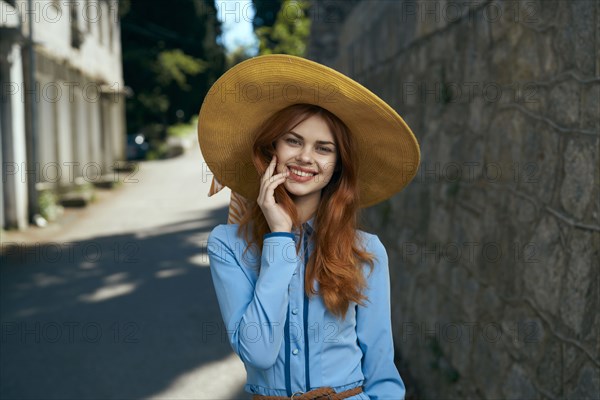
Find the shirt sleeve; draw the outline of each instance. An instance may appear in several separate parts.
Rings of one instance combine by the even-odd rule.
[[[259,369],[266,369],[274,365],[283,342],[285,321],[287,316],[288,296],[288,287],[297,264],[294,237],[292,233],[265,234],[261,259],[261,267],[259,276],[255,284],[239,261],[242,257],[243,248],[232,249],[225,225],[218,225],[209,235],[207,246],[211,274],[221,312],[232,348],[239,355],[243,362]]]
[[[363,306],[358,305],[356,315],[357,323],[356,327],[359,345],[363,353],[362,364],[362,370],[365,380],[363,385],[365,393],[372,399],[405,399],[405,386],[394,363],[394,348],[391,324],[390,285],[388,257],[385,248],[377,236],[373,236],[367,249],[375,255],[373,272],[369,276],[370,268],[366,266],[368,288],[365,293],[368,297],[368,302]]]

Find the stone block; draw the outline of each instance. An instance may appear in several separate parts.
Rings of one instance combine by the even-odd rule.
[[[598,373],[598,367],[588,362],[581,368],[578,379],[575,384],[572,384],[568,391],[568,398],[573,399],[597,399],[600,393],[600,376]]]
[[[516,187],[514,180],[514,172],[515,164],[521,160],[521,149],[523,145],[523,136],[528,126],[528,122],[525,116],[517,110],[507,109],[502,112],[497,113],[492,120],[487,137],[485,152],[485,156],[487,169],[485,178],[488,183],[495,184],[504,184]]]
[[[504,89],[503,95],[505,96],[502,102],[519,105],[538,118],[546,115],[551,100],[549,96],[550,88],[542,83],[539,84],[535,82],[518,82]],[[532,119],[531,124],[539,122]]]
[[[385,43],[383,57],[387,60],[391,60],[394,55],[398,54],[401,50],[400,45],[400,41],[399,36],[401,35],[401,31],[397,22],[397,16],[393,12],[393,5],[390,5],[384,17],[383,25],[385,25],[385,30],[380,33],[385,36],[381,37],[382,43]]]
[[[513,194],[509,199],[508,207],[516,223],[521,227],[515,239],[519,241],[521,246],[525,245],[525,241],[529,238],[532,232],[530,232],[531,224],[535,222],[539,217],[541,211],[535,202],[527,198]]]
[[[523,276],[525,295],[534,300],[536,305],[543,311],[556,315],[558,311],[560,296],[560,292],[567,263],[567,257],[566,252],[561,243],[560,234],[557,223],[554,217],[546,216],[541,220],[536,229],[531,241],[534,245],[539,255],[539,262],[530,263],[523,272]]]
[[[468,275],[468,271],[462,267],[458,266],[452,269],[451,280],[451,291],[452,295],[458,297],[463,293],[467,279]]]
[[[441,205],[437,207],[433,207],[431,214],[431,218],[429,222],[428,236],[431,240],[440,243],[448,243],[449,239],[449,231],[451,223],[451,217],[447,210]]]
[[[437,283],[441,290],[448,291],[451,285],[451,278],[452,272],[454,265],[444,259],[439,263],[436,269],[437,279]]]
[[[595,76],[595,69],[598,58],[597,45],[597,30],[595,27],[594,17],[599,11],[598,3],[593,1],[583,1],[570,1],[569,5],[572,11],[573,19],[578,22],[573,24],[573,33],[574,43],[573,41],[575,63],[577,67],[584,75],[591,76]]]
[[[513,82],[525,83],[535,81],[541,74],[541,61],[539,56],[537,35],[535,31],[528,30],[524,30],[519,37],[518,42],[515,46],[514,57],[514,64],[511,69],[513,73]]]
[[[513,179],[516,180],[518,189],[544,204],[551,204],[555,190],[557,186],[557,178],[561,172],[557,160],[560,156],[560,152],[559,148],[560,138],[559,134],[542,122],[533,122],[524,129],[523,134],[524,134],[521,161],[513,167]],[[542,210],[537,210],[538,214]]]
[[[538,79],[548,80],[552,77],[558,74],[561,69],[561,58],[556,53],[553,46],[554,38],[550,32],[535,33],[536,46],[539,61],[540,73]]]
[[[510,370],[503,386],[502,392],[505,399],[533,399],[538,397],[538,393],[530,379],[529,375],[520,365],[513,365]]]
[[[467,280],[463,292],[462,296],[460,296],[462,302],[462,306],[466,313],[467,318],[472,321],[476,319],[477,310],[482,307],[477,301],[477,297],[479,293],[481,288],[477,280],[471,278]]]
[[[566,80],[555,85],[549,92],[548,113],[546,117],[550,119],[558,125],[562,127],[579,127],[580,97],[580,87],[578,83],[572,80]]]
[[[572,381],[576,377],[579,370],[581,366],[581,361],[582,357],[584,357],[580,349],[570,344],[563,342],[562,344],[563,362],[562,366],[563,374],[563,381]]]
[[[536,12],[535,16],[539,20],[548,23],[548,21],[555,21],[559,13],[561,0],[550,0],[540,1],[538,0],[534,9]]]
[[[481,224],[480,216],[470,209],[466,209],[461,201],[461,207],[455,208],[455,220],[465,221],[460,231],[460,237],[453,238],[444,244],[444,257],[448,262],[461,265],[468,269],[474,277],[479,278],[478,272],[478,268],[483,262],[482,258],[485,256],[485,250],[487,247],[485,238],[483,234],[484,230]],[[463,193],[461,197],[467,202],[472,201],[470,196]],[[474,190],[469,192],[482,193]]]
[[[439,61],[447,67],[444,71],[448,85],[454,85],[465,92],[464,88],[469,88],[466,83],[473,85],[480,84],[484,79],[486,74],[483,67],[485,63],[481,58],[485,55],[479,53],[472,40],[475,33],[465,24],[461,24],[460,26],[444,35],[441,39],[440,44],[447,42],[448,46],[453,46],[454,57],[449,58],[447,56]],[[458,96],[452,91],[453,102],[468,103],[469,98],[459,91]]]
[[[495,0],[490,3],[486,13],[484,16],[489,26],[488,28],[490,32],[492,44],[495,44],[504,39],[510,27],[512,22],[510,19],[505,17],[511,14],[511,10],[514,6],[514,2]]]
[[[484,136],[484,134],[487,130],[490,123],[492,114],[494,110],[494,104],[487,101],[481,96],[473,96],[469,101],[469,108],[467,114],[467,125],[470,131],[475,135],[480,136]]]
[[[478,388],[482,395],[481,398],[502,398],[502,384],[498,377],[503,375],[510,365],[510,359],[506,353],[500,341],[478,338],[473,349],[471,372],[470,376],[474,385]]]
[[[460,181],[460,186],[459,193],[456,195],[461,204],[461,208],[456,209],[456,217],[463,220],[468,232],[469,232],[472,240],[477,240],[481,238],[484,230],[481,221],[481,214],[484,210],[488,195],[484,188],[476,183],[469,182],[470,178],[466,176],[467,173],[463,171],[463,177]],[[450,196],[446,190],[446,194],[449,198]]]
[[[459,332],[460,334],[457,340],[452,344],[451,359],[452,363],[455,367],[461,376],[468,378],[472,360],[476,355],[474,351],[476,336],[474,332],[475,330],[473,321],[462,321],[464,322],[458,325],[460,329]]]
[[[598,132],[600,132],[600,83],[590,83],[592,84],[587,84],[582,88],[581,97],[581,128],[587,130]]]
[[[556,55],[560,58],[561,70],[569,70],[577,68],[575,57],[575,48],[574,43],[576,35],[575,34],[575,28],[571,25],[567,25],[558,29],[555,35],[554,42],[554,46],[556,50]]]
[[[562,392],[563,359],[562,354],[561,343],[554,338],[548,338],[545,347],[546,350],[537,366],[536,374],[536,378],[542,388],[547,392],[557,394]]]
[[[521,306],[506,306],[500,323],[502,330],[502,342],[516,361],[524,364],[528,363],[535,364],[545,353],[545,341],[547,336],[543,323],[530,308]]]
[[[439,2],[414,2],[417,7],[414,17],[416,22],[415,31],[415,40],[431,34],[437,30],[440,18]]]
[[[591,323],[591,327],[588,334],[584,338],[584,342],[588,347],[596,359],[600,359],[600,335],[596,334],[600,331],[600,314],[595,312],[595,317],[592,312],[590,317]],[[598,289],[595,289],[595,299],[593,295],[589,303],[595,309],[600,309],[600,300],[598,297],[600,293],[598,293]],[[600,268],[598,268],[598,262],[596,262],[593,268],[593,270],[597,277],[593,277],[596,286],[598,284],[599,280],[598,276]]]
[[[587,304],[587,300],[591,298],[590,288],[593,281],[590,280],[591,269],[593,264],[594,252],[592,245],[592,237],[593,233],[579,230],[573,230],[569,245],[570,249],[570,258],[568,263],[569,267],[567,270],[565,283],[562,289],[560,308],[560,315],[563,322],[573,330],[579,338],[582,333],[582,327],[585,321],[588,333],[593,323],[592,315],[598,311],[597,304]]]
[[[598,139],[575,137],[568,141],[564,154],[563,168],[564,170],[564,176],[560,192],[560,202],[563,208],[571,215],[578,219],[582,219],[589,204],[592,199],[591,196],[595,183],[597,186],[598,158],[597,147]]]
[[[476,301],[480,306],[478,307],[476,319],[479,320],[499,320],[499,316],[501,316],[502,308],[502,303],[495,290],[493,286],[488,286],[479,291],[478,296]]]

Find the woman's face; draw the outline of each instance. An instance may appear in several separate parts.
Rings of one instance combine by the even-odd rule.
[[[275,150],[277,157],[277,174],[289,170],[290,174],[283,184],[294,200],[301,198],[316,196],[320,198],[321,191],[332,178],[337,159],[337,150],[333,135],[325,121],[320,116],[314,115],[299,124],[279,138],[275,144]]]

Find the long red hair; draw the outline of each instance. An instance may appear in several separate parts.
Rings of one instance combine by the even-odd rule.
[[[326,122],[333,135],[337,146],[337,163],[331,180],[322,190],[320,202],[314,218],[315,230],[311,237],[315,245],[315,250],[309,258],[305,275],[305,291],[308,296],[317,294],[313,285],[315,279],[319,284],[319,292],[327,309],[335,315],[344,318],[351,302],[363,305],[367,297],[363,294],[366,284],[362,270],[362,264],[367,262],[372,270],[374,256],[358,244],[357,227],[359,207],[359,196],[356,160],[356,145],[347,126],[331,112],[316,105],[304,104],[295,104],[279,111],[269,118],[256,133],[253,148],[253,162],[260,176],[264,174],[275,152],[274,144],[278,138],[311,116],[318,115]],[[248,210],[241,220],[238,233],[244,237],[249,245],[246,250],[253,246],[262,249],[264,235],[270,232],[267,222],[255,199],[249,199]],[[295,205],[282,183],[275,190],[275,199],[290,215],[294,228],[303,231]],[[299,242],[296,251],[300,251]]]

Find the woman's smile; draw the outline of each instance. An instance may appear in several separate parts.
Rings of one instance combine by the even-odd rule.
[[[297,167],[292,166],[288,166],[288,171],[289,169],[290,173],[288,177],[296,181],[301,183],[309,181],[312,178],[318,174],[314,172],[308,172],[304,169],[301,169]]]

